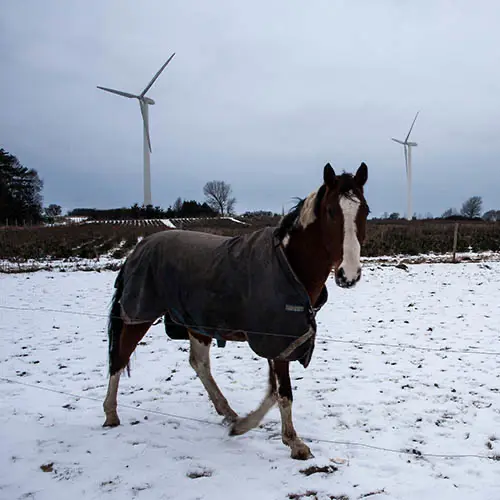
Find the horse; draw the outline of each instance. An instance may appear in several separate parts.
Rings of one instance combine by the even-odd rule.
[[[121,424],[117,412],[117,397],[120,375],[129,365],[130,357],[151,326],[164,316],[166,332],[173,338],[190,339],[189,361],[204,387],[217,412],[230,427],[229,435],[241,435],[256,427],[271,408],[277,403],[280,411],[282,442],[290,448],[292,459],[306,460],[313,457],[310,449],[297,434],[292,419],[293,398],[289,370],[290,361],[299,360],[306,368],[311,358],[316,330],[315,314],[327,300],[326,282],[333,271],[337,287],[353,288],[361,279],[361,252],[369,209],[363,192],[368,178],[368,167],[362,162],[355,174],[347,173],[337,174],[328,162],[323,169],[323,182],[319,188],[303,199],[283,217],[278,226],[255,231],[243,236],[229,237],[179,230],[161,231],[141,240],[125,260],[117,276],[108,321],[109,383],[103,406],[105,417],[104,427],[113,427]],[[213,337],[219,342],[246,341],[256,353],[268,361],[269,375],[267,392],[258,408],[243,417],[239,417],[220,390],[211,374],[209,353]],[[265,323],[265,330],[253,331]]]

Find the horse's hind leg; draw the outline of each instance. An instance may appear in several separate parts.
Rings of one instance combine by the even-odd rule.
[[[112,427],[120,425],[120,421],[117,412],[117,397],[120,375],[124,368],[128,365],[130,357],[134,351],[137,345],[144,336],[150,327],[152,323],[144,323],[140,324],[130,325],[123,324],[120,334],[116,342],[112,343],[112,350],[110,354],[110,375],[107,392],[103,407],[106,417],[103,427]]]
[[[238,420],[233,426],[230,433],[232,435],[237,435],[242,434],[257,426],[265,415],[278,400],[282,424],[282,442],[291,448],[291,457],[295,459],[305,460],[313,457],[308,446],[298,437],[293,425],[292,416],[292,402],[293,398],[289,372],[289,361],[269,360],[269,387],[266,396],[258,408],[244,418]]]
[[[210,360],[209,355],[211,342],[211,338],[207,337],[203,337],[189,332],[190,346],[190,356],[189,360],[192,367],[200,379],[206,390],[218,414],[224,416],[227,421],[232,422],[236,421],[238,417],[218,387],[211,373],[210,366]]]
[[[277,399],[277,380],[274,368],[274,361],[269,360],[269,375],[268,390],[265,397],[258,408],[243,418],[237,420],[231,428],[230,435],[242,435],[258,425],[267,413],[274,405]]]

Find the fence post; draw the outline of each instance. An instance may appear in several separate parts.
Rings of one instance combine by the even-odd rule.
[[[453,250],[453,263],[457,262],[456,261],[456,253],[458,238],[458,232],[459,224],[457,221],[455,224],[454,231]]]

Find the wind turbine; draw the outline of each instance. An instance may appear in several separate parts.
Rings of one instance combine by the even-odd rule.
[[[417,146],[417,143],[408,141],[414,125],[419,113],[419,110],[416,114],[405,140],[403,141],[393,138],[392,140],[404,146],[405,164],[406,168],[407,180],[407,220],[412,220],[412,193],[411,189],[412,179],[411,152],[411,148]]]
[[[121,96],[134,99],[138,99],[143,121],[143,145],[144,167],[144,178],[143,182],[144,186],[144,206],[152,205],[151,188],[150,157],[150,153],[152,152],[150,135],[149,130],[149,112],[148,107],[155,104],[154,100],[146,96],[146,94],[175,55],[174,52],[167,61],[162,66],[144,89],[139,95],[99,86],[96,88]]]

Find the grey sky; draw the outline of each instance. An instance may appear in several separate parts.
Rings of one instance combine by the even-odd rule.
[[[405,212],[406,196],[403,150],[389,138],[404,138],[416,111],[421,110],[411,138],[420,144],[414,150],[414,211],[437,214],[473,195],[483,195],[485,209],[500,208],[499,120],[500,116],[500,1],[383,0],[303,1],[125,1],[12,0],[2,3],[0,18],[0,146],[17,156],[25,166],[36,168],[45,182],[44,203],[59,203],[66,208],[127,206],[142,201],[142,127],[138,103],[97,90],[96,84],[138,93],[173,51],[177,55],[148,94],[157,102],[151,109],[153,203],[167,207],[178,197],[203,200],[202,187],[207,180],[220,179],[230,182],[238,201],[236,211],[290,208],[293,197],[306,195],[321,184],[323,165],[329,160],[337,171],[354,171],[363,160],[370,169],[366,195],[374,216],[386,211]]]

